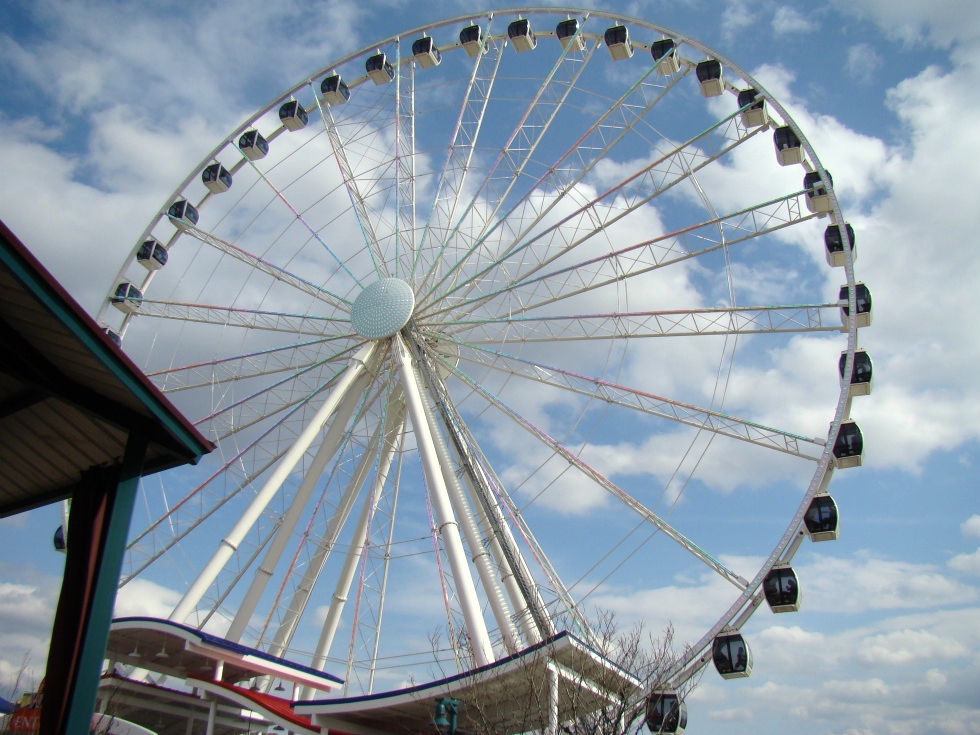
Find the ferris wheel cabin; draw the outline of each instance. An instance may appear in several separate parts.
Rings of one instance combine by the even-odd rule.
[[[776,127],[773,138],[777,156],[778,163],[783,167],[802,163],[804,159],[804,153],[801,142],[790,126]]]
[[[826,258],[829,265],[833,267],[843,267],[846,263],[845,243],[839,225],[829,225],[826,229],[824,235]],[[851,225],[845,223],[847,243],[852,253],[852,259],[856,259],[855,244],[856,246],[854,231]]]
[[[163,245],[154,239],[148,239],[143,242],[137,252],[136,258],[137,262],[149,271],[154,271],[160,269],[167,263],[168,257],[168,251]]]
[[[728,633],[717,636],[714,640],[712,646],[712,658],[716,669],[721,676],[726,679],[743,678],[750,676],[752,665],[752,656],[747,644],[739,633]]]
[[[199,220],[199,214],[196,208],[185,199],[181,199],[173,203],[168,211],[168,215],[174,225],[181,230],[196,226]]]
[[[536,47],[536,38],[530,26],[529,20],[521,18],[510,23],[508,27],[508,36],[516,52],[519,53],[532,50]]]
[[[117,346],[121,347],[122,341],[121,336],[115,331],[108,327],[102,327],[102,330],[113,343]]]
[[[804,516],[804,527],[811,541],[819,542],[838,539],[839,525],[838,507],[832,497],[826,493],[819,493],[813,497]]]
[[[656,67],[656,71],[660,74],[666,76],[679,72],[680,65],[676,55],[676,50],[675,43],[673,39],[668,38],[656,41],[651,46],[651,54],[654,60]]]
[[[463,28],[460,32],[459,37],[460,43],[470,58],[476,57],[481,53],[486,53],[486,48],[483,41],[482,28],[478,25],[474,24]]]
[[[867,286],[862,282],[856,282],[855,287],[856,315],[856,324],[858,328],[871,326],[873,317],[873,305],[871,293]],[[842,331],[849,328],[849,288],[846,284],[841,286],[839,293],[839,302],[841,306]]]
[[[766,125],[768,122],[768,117],[765,106],[765,100],[756,89],[750,88],[745,90],[740,91],[737,98],[739,108],[743,108],[740,116],[743,124],[746,128],[759,127]]]
[[[442,57],[439,49],[435,46],[433,38],[426,35],[413,42],[412,49],[413,59],[423,68],[432,68],[437,66],[441,63]]]
[[[560,22],[556,25],[556,35],[563,48],[568,48],[569,44],[573,44],[572,50],[581,51],[585,50],[585,43],[584,39],[581,35],[577,35],[579,30],[579,23],[577,19],[571,18]]]
[[[849,419],[842,421],[833,447],[834,465],[837,469],[842,469],[861,466],[863,459],[863,436],[858,426],[854,420]]]
[[[325,78],[321,83],[321,93],[326,103],[332,106],[346,103],[350,97],[350,90],[339,74],[334,74]]]
[[[792,568],[787,565],[780,565],[773,568],[768,572],[763,582],[763,591],[768,604],[773,613],[795,612],[799,610],[802,599],[802,595],[797,577]]]
[[[118,285],[114,294],[111,300],[112,305],[118,310],[126,314],[135,314],[139,312],[143,296],[141,291],[134,285],[128,282],[123,282]]]
[[[854,366],[852,371],[849,392],[851,396],[869,395],[872,391],[873,383],[873,367],[871,359],[865,350],[859,349],[854,352]],[[845,350],[841,355],[839,361],[839,374],[843,383],[847,354]]]
[[[213,163],[203,169],[201,178],[203,183],[211,192],[216,194],[225,192],[229,190],[232,184],[232,177],[229,171],[218,163]]]
[[[723,71],[720,62],[715,59],[708,59],[697,64],[696,68],[696,72],[702,96],[706,98],[721,95],[724,91]]]
[[[680,735],[684,732],[687,722],[687,706],[675,691],[653,691],[648,698],[646,708],[646,726],[655,735]]]
[[[238,146],[241,151],[248,159],[253,161],[263,159],[268,153],[269,149],[269,145],[265,138],[255,129],[251,129],[242,134],[238,142]]]
[[[280,120],[285,128],[290,131],[296,131],[302,129],[308,124],[309,118],[308,113],[297,100],[289,100],[281,106],[278,113]]]
[[[628,27],[621,25],[617,25],[611,27],[605,31],[604,40],[613,61],[617,61],[629,59],[633,56],[634,49],[630,39]]]
[[[375,84],[379,86],[390,83],[394,78],[395,73],[393,67],[386,57],[386,53],[378,51],[378,53],[369,57],[365,63],[365,69],[367,74]]]
[[[818,171],[811,171],[805,175],[803,182],[803,187],[806,191],[806,203],[809,211],[816,214],[825,213],[832,211],[832,206],[827,188]],[[828,181],[831,187],[833,183],[832,175],[827,171]]]

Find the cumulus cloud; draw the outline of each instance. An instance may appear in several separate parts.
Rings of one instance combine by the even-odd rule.
[[[773,30],[778,34],[782,35],[796,33],[806,33],[815,30],[817,26],[815,22],[796,9],[790,6],[782,6],[777,8],[772,20]]]
[[[873,80],[877,71],[882,67],[883,60],[874,48],[864,42],[849,47],[847,55],[846,68],[851,77],[862,83],[867,84]]]

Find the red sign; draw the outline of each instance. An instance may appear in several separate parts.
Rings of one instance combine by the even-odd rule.
[[[27,735],[38,735],[40,728],[40,719],[41,713],[40,709],[30,708],[23,708],[12,713],[9,725],[9,732]]]

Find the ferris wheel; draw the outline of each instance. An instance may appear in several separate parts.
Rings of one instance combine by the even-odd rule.
[[[718,605],[670,672],[678,683],[711,660],[724,677],[748,676],[752,665],[742,628],[764,601],[776,613],[798,609],[803,585],[790,564],[805,536],[817,542],[837,538],[837,507],[826,491],[834,470],[860,465],[864,440],[850,416],[851,398],[871,392],[871,362],[858,345],[858,330],[871,322],[871,294],[854,276],[854,232],[843,218],[830,177],[796,123],[762,86],[732,62],[682,33],[614,13],[552,8],[467,15],[406,31],[332,62],[284,92],[238,127],[194,168],[139,237],[103,305],[99,320],[218,449],[198,467],[145,482],[121,584],[147,579],[182,593],[169,618],[344,677],[349,694],[395,687],[436,658],[448,669],[485,665],[567,629],[588,641],[592,610],[658,591],[647,619],[651,629],[689,616],[677,579],[712,580]]]

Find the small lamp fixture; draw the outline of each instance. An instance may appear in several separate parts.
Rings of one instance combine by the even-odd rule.
[[[458,706],[459,702],[456,698],[437,698],[436,701],[433,721],[436,731],[439,735],[455,735],[457,723]]]
[[[277,685],[274,690],[278,692],[285,691],[285,687],[283,685],[281,680],[279,680]]]
[[[134,645],[134,649],[128,655],[129,658],[141,658],[141,654],[138,650],[138,639]]]
[[[169,659],[169,655],[166,650],[166,644],[165,641],[161,649],[154,657],[157,660],[164,660]]]

